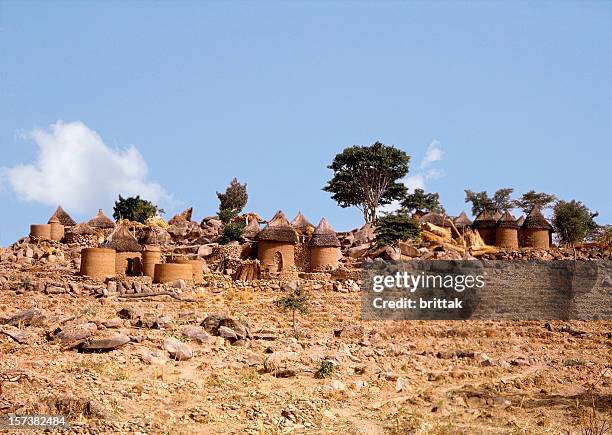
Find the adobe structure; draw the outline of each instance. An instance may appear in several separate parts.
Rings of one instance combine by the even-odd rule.
[[[340,246],[341,246],[336,233],[328,222],[326,218],[322,218],[317,227],[315,228],[309,243],[310,249],[310,267],[313,272],[323,271],[337,268],[341,257]]]
[[[193,266],[189,263],[165,263],[161,264],[156,264],[154,268],[154,274],[153,283],[164,283],[176,281],[180,279],[186,282],[193,282]]]
[[[549,222],[545,218],[537,207],[528,214],[523,223],[522,228],[523,232],[524,246],[526,247],[542,249],[549,249],[551,243],[553,228]]]
[[[116,253],[114,249],[104,248],[84,248],[81,252],[80,275],[87,276],[101,280],[116,276]]]
[[[258,258],[263,266],[269,272],[275,274],[290,274],[296,272],[295,261],[295,245],[297,241],[296,233],[294,229],[289,223],[286,217],[282,211],[278,211],[262,231],[260,231],[257,237],[258,243]]]
[[[496,222],[491,214],[485,209],[477,216],[473,223],[473,227],[480,235],[482,239],[486,245],[495,246]]]
[[[66,228],[64,239],[66,243],[79,243],[89,245],[99,244],[100,233],[86,223],[80,223],[74,226]]]
[[[100,247],[113,249],[116,251],[115,268],[116,275],[140,275],[142,272],[142,247],[128,229],[127,225],[119,224],[107,239]]]
[[[54,241],[61,241],[64,237],[65,229],[58,218],[54,213],[51,217],[48,222],[50,226],[50,239]]]
[[[161,264],[161,249],[157,246],[146,245],[142,253],[142,271],[144,276],[148,276],[154,278],[155,265]]]
[[[518,226],[515,218],[507,211],[504,213],[497,222],[495,232],[495,243],[498,247],[510,249],[518,249],[519,245],[518,234]]]
[[[524,246],[524,231],[522,227],[522,226],[524,222],[525,218],[522,214],[517,220],[516,222],[518,227],[518,236],[519,246]]]
[[[41,239],[46,239],[51,240],[51,224],[31,224],[30,227],[30,237]]]

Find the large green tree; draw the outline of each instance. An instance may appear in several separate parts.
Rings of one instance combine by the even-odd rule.
[[[496,210],[506,211],[514,208],[514,201],[511,199],[511,195],[515,189],[511,188],[501,188],[496,191],[493,196],[493,203]]]
[[[445,213],[445,210],[440,203],[438,193],[425,193],[424,189],[416,188],[412,194],[407,194],[401,205],[403,210],[407,213],[413,213],[417,211],[428,212]]]
[[[568,202],[561,200],[554,205],[552,223],[561,242],[567,245],[574,246],[582,241],[592,232],[599,228],[593,219],[598,216],[598,212],[593,212],[586,207],[582,202],[574,200]]]
[[[528,192],[523,194],[520,199],[514,200],[514,206],[521,209],[524,213],[528,214],[536,207],[542,210],[550,208],[557,199],[555,195],[545,193],[541,192],[535,192],[533,189]]]
[[[332,197],[342,208],[354,206],[362,210],[365,221],[369,223],[375,220],[378,207],[404,198],[407,191],[406,186],[400,181],[408,172],[410,158],[403,150],[377,142],[370,146],[356,146],[348,147],[334,157],[334,161],[327,167],[333,170],[334,174],[323,190],[332,193]]]
[[[138,196],[125,198],[120,195],[118,199],[115,203],[113,211],[113,216],[116,220],[125,219],[132,221],[143,223],[149,218],[154,216],[159,213],[163,215],[164,211],[151,202],[143,199]]]

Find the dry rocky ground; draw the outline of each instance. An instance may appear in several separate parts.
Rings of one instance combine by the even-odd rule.
[[[360,292],[303,281],[310,294],[310,313],[298,317],[299,337],[294,337],[290,313],[281,312],[272,302],[287,291],[278,285],[202,287],[196,291],[184,290],[179,296],[190,301],[164,296],[131,298],[101,291],[94,281],[77,276],[75,266],[57,253],[44,254],[47,261],[0,261],[0,414],[52,413],[68,415],[74,433],[206,433],[258,434],[264,433],[463,434],[580,434],[596,421],[600,425],[612,415],[612,322],[530,322],[456,321],[374,322],[360,320]],[[326,378],[315,377],[321,365],[333,368]]]

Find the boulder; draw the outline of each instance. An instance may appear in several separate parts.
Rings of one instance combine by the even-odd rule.
[[[130,338],[128,336],[121,334],[117,334],[115,335],[103,338],[91,339],[84,343],[81,347],[81,351],[94,352],[100,352],[111,351],[120,347],[130,342]]]
[[[165,350],[169,353],[172,358],[178,361],[184,361],[193,358],[193,351],[188,345],[173,337],[169,337],[164,340],[163,346]]]

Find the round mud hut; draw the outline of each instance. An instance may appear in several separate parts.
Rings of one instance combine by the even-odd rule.
[[[109,218],[105,215],[102,209],[99,209],[97,215],[89,221],[88,220],[88,225],[94,228],[104,230],[110,230],[115,228],[115,223]]]
[[[193,266],[189,263],[165,263],[163,264],[156,264],[154,267],[154,275],[153,282],[161,284],[174,281],[181,279],[187,282],[193,282]]]
[[[510,249],[518,249],[519,245],[518,236],[518,226],[515,218],[507,211],[504,213],[497,222],[495,240],[498,247]]]
[[[463,212],[457,217],[453,220],[453,222],[455,226],[459,231],[463,231],[467,228],[471,227],[474,223],[470,220],[465,211],[461,211]]]
[[[524,222],[525,218],[526,217],[522,216],[517,219],[516,223],[518,227],[518,237],[519,247],[523,247],[524,245],[524,231],[522,227]]]
[[[138,242],[135,237],[131,234],[127,225],[119,224],[115,229],[108,237],[106,241],[102,244],[102,247],[116,250],[116,275],[135,275],[137,276],[142,274],[142,256],[141,258],[142,247]]]
[[[46,239],[51,240],[51,224],[32,224],[30,227],[30,237],[41,239]]]
[[[59,219],[54,215],[50,219],[48,223],[50,226],[50,236],[51,240],[61,242],[64,237],[65,231],[65,227],[61,223]]]
[[[314,231],[310,243],[310,266],[312,271],[323,271],[329,269],[334,269],[338,267],[338,262],[341,256],[340,245],[337,234],[328,222],[326,218],[322,218],[320,222]]]
[[[144,276],[148,276],[154,278],[155,265],[161,264],[161,249],[157,246],[146,245],[142,253],[142,270]]]
[[[81,254],[80,275],[85,276],[89,276],[101,280],[115,276],[116,272],[116,253],[114,249],[102,248],[83,248]]]
[[[550,249],[553,228],[549,222],[545,218],[538,208],[534,208],[527,216],[524,221],[522,227],[523,232],[524,246],[526,247],[542,249]]]
[[[473,227],[480,235],[482,239],[486,245],[495,246],[496,221],[490,213],[485,209],[477,216],[473,223]]]
[[[273,273],[288,272],[295,269],[295,245],[297,241],[296,233],[294,229],[289,223],[286,217],[282,211],[278,211],[262,231],[260,231],[257,237],[258,243],[258,258],[264,267]]]
[[[68,228],[76,225],[76,223],[66,211],[60,206],[58,206],[56,210],[53,214],[50,219],[51,221],[51,218],[56,217],[64,227]]]

